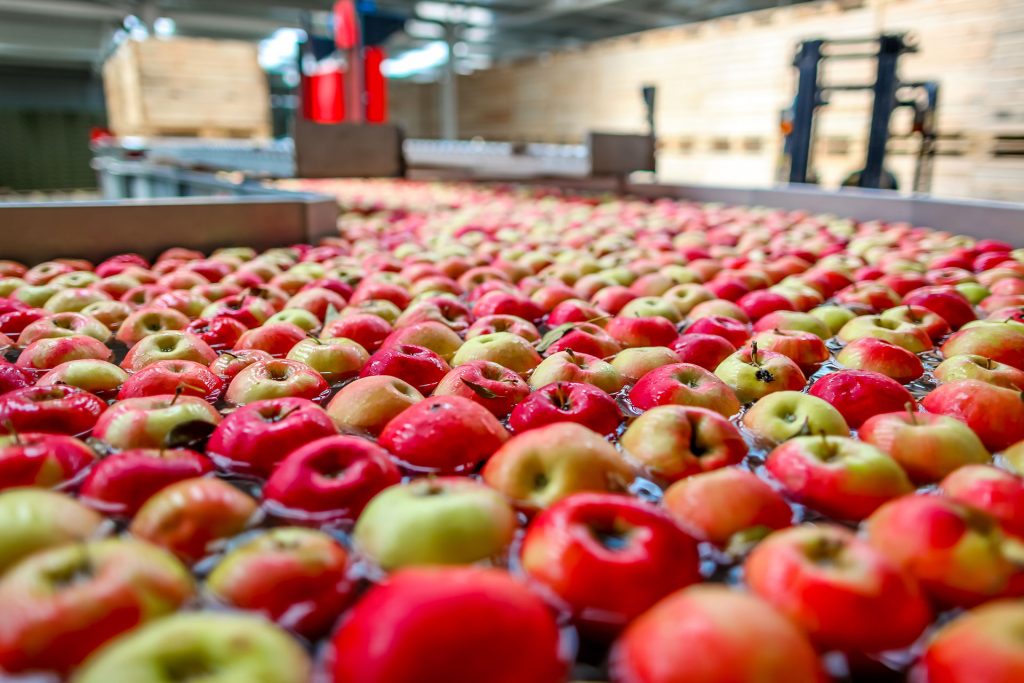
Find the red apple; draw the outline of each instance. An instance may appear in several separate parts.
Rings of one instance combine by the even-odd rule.
[[[0,489],[28,486],[51,488],[58,487],[76,478],[79,473],[94,463],[96,455],[86,444],[70,436],[38,433],[16,434],[0,437]]]
[[[519,374],[496,363],[484,360],[467,363],[454,368],[444,376],[433,392],[433,396],[459,396],[480,404],[498,418],[506,418],[516,405],[528,396],[531,388]]]
[[[556,422],[573,422],[581,424],[600,434],[612,434],[618,427],[623,417],[614,399],[602,390],[589,384],[574,382],[557,382],[542,387],[523,399],[512,411],[509,420],[509,428],[518,433]]]
[[[1024,480],[1013,474],[985,464],[971,464],[960,468],[947,475],[938,486],[949,497],[988,513],[999,522],[1005,533],[1024,539]]]
[[[129,449],[104,458],[92,467],[82,485],[80,492],[82,501],[110,516],[132,517],[149,497],[169,485],[184,480],[203,476],[212,471],[214,467],[208,458],[194,451],[185,449]]]
[[[383,348],[372,355],[360,373],[360,378],[378,375],[387,375],[404,380],[426,395],[432,392],[451,368],[441,357],[429,349],[409,344],[402,344]]]
[[[656,406],[673,404],[693,406],[711,409],[727,417],[731,416],[739,411],[741,404],[732,390],[714,374],[698,366],[685,363],[663,366],[652,371],[639,380],[629,393],[629,398],[633,405],[642,410],[647,410]]]
[[[1001,600],[992,602],[964,613],[941,628],[930,640],[912,674],[913,680],[931,683],[973,683],[978,680],[987,683],[1015,683],[1024,677],[1024,657],[1019,646],[1019,635],[1024,627],[1024,607],[1019,600]]]
[[[1020,390],[1000,387],[982,381],[968,379],[941,385],[928,394],[921,403],[928,412],[952,416],[963,422],[974,431],[990,451],[998,452],[1017,442],[1024,439],[1024,395]]]
[[[919,378],[924,372],[923,364],[917,356],[903,348],[889,342],[871,337],[864,337],[851,342],[835,357],[838,363],[850,369],[869,371],[887,376],[901,384],[906,384]]]
[[[35,432],[58,434],[81,435],[92,429],[107,408],[107,404],[95,395],[73,387],[56,385],[28,387],[0,395],[0,429],[2,433]]]
[[[857,428],[869,418],[878,414],[901,411],[907,404],[914,405],[915,401],[909,391],[896,381],[879,373],[862,370],[843,370],[823,376],[813,384],[808,393],[826,401],[835,407],[842,414],[850,428]]]
[[[935,482],[957,469],[969,464],[988,462],[990,457],[983,444],[974,432],[963,423],[951,417],[906,410],[876,415],[863,423],[858,432],[860,439],[877,447],[894,458],[914,481],[925,483]]]
[[[670,346],[679,355],[680,362],[699,366],[713,372],[724,359],[736,351],[735,347],[725,338],[712,334],[690,333],[679,336]]]

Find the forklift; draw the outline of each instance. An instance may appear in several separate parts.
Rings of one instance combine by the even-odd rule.
[[[920,142],[917,154],[913,183],[914,193],[927,193],[930,187],[937,140],[936,119],[940,83],[936,81],[906,82],[899,79],[898,65],[901,55],[917,52],[917,46],[904,34],[887,34],[865,39],[806,40],[800,44],[794,62],[798,72],[797,93],[791,110],[783,113],[784,157],[788,162],[788,179],[790,183],[806,184],[816,182],[810,171],[810,163],[814,134],[814,119],[818,110],[828,104],[830,93],[861,91],[872,91],[874,97],[870,123],[867,156],[863,168],[852,173],[843,183],[843,187],[853,187],[898,190],[898,184],[894,175],[884,167],[892,117],[897,108],[910,108],[913,112],[912,134],[919,136]],[[822,82],[821,69],[823,62],[831,60],[866,60],[876,61],[876,79],[872,84],[831,84]]]

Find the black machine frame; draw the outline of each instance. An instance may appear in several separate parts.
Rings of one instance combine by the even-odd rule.
[[[914,111],[914,132],[922,135],[914,177],[914,192],[925,192],[929,188],[937,135],[935,125],[940,85],[935,81],[903,82],[897,73],[901,55],[917,52],[917,47],[907,34],[898,33],[860,39],[808,40],[801,43],[794,60],[798,73],[797,92],[793,107],[792,128],[789,137],[790,162],[789,179],[790,183],[807,183],[813,145],[814,119],[818,110],[828,104],[829,92],[856,91],[872,91],[874,96],[865,164],[857,183],[860,187],[878,189],[883,187],[884,167],[892,116],[899,107],[911,107]],[[876,76],[873,84],[830,84],[822,82],[821,67],[826,60],[859,60],[876,59]],[[847,53],[843,48],[853,48]]]

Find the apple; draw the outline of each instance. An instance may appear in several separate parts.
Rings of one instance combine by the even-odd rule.
[[[62,545],[80,543],[109,531],[102,516],[86,507],[69,496],[39,488],[16,488],[0,492],[0,524],[5,531],[0,538],[0,576],[22,559],[45,549]]]
[[[348,553],[334,538],[320,531],[293,527],[277,527],[250,538],[227,553],[207,578],[206,587],[210,595],[221,603],[260,614],[305,637],[316,638],[328,630],[353,597],[355,585],[348,577],[349,563]]]
[[[809,374],[830,357],[829,351],[820,337],[812,333],[798,330],[767,330],[755,334],[751,341],[751,347],[755,342],[759,351],[779,353],[787,357],[799,366],[802,372]]]
[[[950,473],[940,482],[939,487],[947,496],[987,513],[997,520],[1006,534],[1015,537],[1024,539],[1024,480],[1009,472],[984,464],[968,464]]]
[[[172,394],[180,389],[183,395],[197,396],[212,403],[219,397],[224,385],[223,380],[203,365],[192,361],[173,360],[169,361],[158,361],[145,367],[127,379],[122,386],[118,394],[118,400],[157,395]]]
[[[664,366],[652,371],[639,380],[629,392],[629,398],[633,405],[642,410],[648,410],[656,406],[673,404],[708,408],[729,418],[739,411],[741,405],[733,390],[715,375],[695,365],[683,363]]]
[[[946,286],[922,287],[912,291],[903,298],[903,304],[923,307],[935,313],[944,319],[953,330],[957,330],[977,317],[969,301],[959,292],[955,288]]]
[[[398,328],[385,339],[382,348],[400,345],[413,345],[428,348],[449,363],[463,342],[457,333],[442,323],[431,321],[426,321],[408,326]]]
[[[455,298],[444,296],[435,296],[422,299],[411,305],[391,322],[397,326],[408,326],[420,322],[431,320],[443,323],[457,332],[464,331],[472,321],[472,315],[468,307],[463,303]],[[352,309],[351,305],[346,311]]]
[[[353,532],[355,547],[366,557],[387,571],[417,565],[468,564],[497,557],[504,552],[513,538],[517,527],[515,513],[502,494],[481,483],[460,477],[441,477],[414,481],[389,487],[374,497],[359,516]]]
[[[1024,371],[1011,366],[1000,363],[984,356],[972,354],[963,354],[950,357],[940,363],[933,371],[935,378],[944,384],[966,379],[977,380],[1003,387],[1024,391]]]
[[[36,318],[23,327],[18,333],[17,344],[22,347],[26,347],[35,341],[42,339],[76,336],[84,336],[91,337],[104,344],[108,342],[112,335],[107,327],[94,318],[81,313],[58,313]],[[31,311],[17,311],[24,321],[37,314]],[[2,331],[6,334],[14,334],[16,325],[12,326],[5,325]]]
[[[247,528],[257,514],[257,503],[252,497],[220,479],[206,478],[193,478],[175,482],[161,489],[144,502],[132,520],[129,530],[133,536],[169,550],[185,562],[194,563],[206,556],[213,548],[214,543],[238,534]]]
[[[267,399],[289,397],[295,397],[313,400],[319,400],[325,397],[329,390],[328,384],[321,375],[307,365],[298,361],[285,359],[271,359],[258,361],[240,370],[230,382],[225,395],[225,400],[234,405],[241,405]]]
[[[548,314],[547,325],[553,329],[572,323],[591,323],[600,325],[611,316],[608,312],[598,307],[580,299],[571,299],[560,302]]]
[[[961,329],[948,338],[942,345],[941,349],[944,357],[949,358],[963,354],[979,355],[1024,371],[1024,326],[1018,326],[1012,323],[989,321],[979,321]]]
[[[922,483],[935,482],[957,469],[970,464],[988,462],[990,456],[981,441],[967,426],[952,417],[907,411],[901,411],[877,415],[864,422],[858,431],[860,439],[877,447],[894,458],[914,481]]]
[[[749,319],[745,312],[736,304],[722,299],[713,299],[698,304],[692,308],[686,317],[691,321],[696,321],[710,317],[734,321],[733,323],[719,321],[712,327],[718,331],[711,332],[711,328],[697,331],[715,333],[723,332],[734,337],[739,335],[743,325],[748,331],[749,338]],[[738,341],[730,340],[736,345],[742,344],[742,340]]]
[[[576,382],[556,382],[540,388],[522,400],[511,412],[508,426],[517,433],[556,422],[573,422],[581,424],[598,433],[607,435],[616,431],[622,419],[621,413],[614,399],[601,389],[589,384]]]
[[[684,336],[690,334],[710,334],[722,337],[735,347],[741,347],[751,336],[751,328],[749,324],[732,318],[716,315],[712,315],[697,320],[687,327]]]
[[[297,448],[313,441],[337,434],[337,429],[329,414],[322,408],[307,399],[295,397],[283,397],[249,403],[228,414],[212,433],[207,446],[207,453],[222,467],[232,471],[255,474],[262,477],[268,477],[280,461]]]
[[[272,360],[272,356],[264,351],[256,350],[248,350],[235,353],[226,351],[220,353],[217,357],[209,366],[210,370],[219,377],[229,382],[243,369],[257,362]]]
[[[486,483],[504,494],[518,507],[525,510],[540,510],[575,492],[592,491],[625,492],[635,477],[633,470],[616,449],[598,434],[577,423],[563,422],[544,426],[515,435],[493,454],[482,469],[482,476]]]
[[[83,335],[40,339],[33,342],[20,353],[16,362],[18,366],[34,370],[49,370],[69,361],[89,359],[107,361],[113,357],[112,351],[102,343],[91,337]]]
[[[380,349],[384,341],[393,330],[392,325],[381,317],[374,315],[361,313],[333,319],[328,316],[321,331],[321,338],[345,338],[353,340],[365,348],[369,353],[373,353]]]
[[[343,338],[321,340],[313,337],[309,337],[295,344],[287,354],[287,359],[297,361],[306,365],[317,372],[330,384],[357,376],[371,357],[357,342]]]
[[[979,380],[967,379],[940,385],[924,398],[921,405],[929,412],[953,417],[963,422],[975,432],[987,449],[997,453],[1024,438],[1024,399],[1021,391],[997,386]]]
[[[898,323],[907,324],[923,329],[933,341],[938,341],[950,333],[950,326],[942,317],[925,307],[914,305],[906,305],[882,311],[881,318],[887,320]]]
[[[752,342],[751,346],[743,348],[723,360],[715,370],[715,375],[734,391],[737,399],[742,403],[751,403],[771,393],[778,391],[797,390],[804,386],[806,379],[797,364],[784,354],[761,350],[756,342]]]
[[[699,366],[710,371],[714,371],[722,361],[736,351],[736,347],[724,338],[714,334],[688,333],[680,336],[671,344],[671,348],[679,357],[681,362]]]
[[[660,346],[642,347],[627,348],[615,355],[611,362],[612,367],[616,369],[628,382],[634,383],[649,372],[659,367],[683,362],[679,354],[669,348]]]
[[[176,395],[159,395],[127,399],[118,402],[103,413],[93,428],[92,436],[115,448],[123,450],[139,448],[161,448],[182,445],[212,432],[222,418],[215,408],[205,401],[196,397]]]
[[[220,316],[209,319],[201,318],[193,320],[184,330],[197,336],[205,342],[212,348],[218,351],[233,348],[248,328],[241,322],[234,318]]]
[[[775,330],[808,332],[817,336],[823,340],[827,340],[835,335],[838,329],[832,329],[830,323],[825,321],[831,318],[836,318],[836,313],[821,319],[813,312],[809,313],[786,311],[778,311],[765,316],[756,322],[753,328],[754,333]],[[851,313],[848,317],[840,314],[841,318],[846,318],[843,323],[854,317]],[[839,309],[845,312],[849,314],[849,309]]]
[[[393,418],[384,428],[379,437],[379,443],[405,465],[415,470],[448,473],[456,473],[471,469],[494,453],[508,438],[508,432],[489,411],[473,401],[457,396],[439,396],[426,399],[411,406]]]
[[[81,359],[66,362],[58,365],[44,374],[35,382],[39,386],[65,385],[81,389],[99,396],[114,395],[128,378],[128,374],[118,366],[106,361],[91,359]],[[2,390],[2,382],[0,382],[0,390]]]
[[[35,372],[28,368],[21,367],[7,361],[0,359],[0,396],[9,392],[31,386],[35,378]],[[44,377],[54,371],[49,371]]]
[[[1024,656],[1021,652],[1017,635],[1024,626],[1024,607],[1019,600],[1001,600],[991,602],[966,612],[946,624],[930,638],[912,674],[918,680],[940,683],[970,683],[981,679],[989,683],[1013,683],[1024,677]]]
[[[915,406],[915,400],[908,390],[896,381],[880,373],[863,370],[841,370],[821,377],[810,387],[809,394],[826,401],[837,409],[851,428],[859,428],[868,418],[879,414],[899,411],[908,405]]]
[[[131,347],[121,363],[121,367],[130,372],[135,372],[152,363],[164,360],[189,360],[209,366],[217,357],[217,353],[207,344],[195,335],[180,331],[165,331],[148,335]]]
[[[856,317],[842,327],[837,336],[840,340],[847,343],[866,337],[871,337],[880,339],[901,347],[913,353],[922,353],[933,348],[931,339],[924,328],[911,323],[901,322],[875,315]]]
[[[567,497],[544,510],[532,521],[522,542],[521,567],[528,577],[551,591],[565,606],[582,632],[600,639],[612,637],[638,616],[667,595],[701,580],[697,541],[667,513],[651,504],[621,495],[601,493],[577,493]],[[620,586],[619,590],[608,591],[610,585]]]
[[[797,436],[809,436],[815,434],[825,434],[831,436],[850,436],[850,430],[842,416],[833,406],[823,399],[798,391],[776,391],[758,400],[743,416],[743,426],[759,438],[772,444],[777,444]]]
[[[857,316],[857,313],[846,307],[835,305],[821,305],[809,311],[809,315],[821,321],[826,328],[826,334],[825,339],[836,335],[844,325]]]
[[[986,513],[943,496],[918,494],[904,496],[882,506],[867,521],[865,526],[868,542],[917,579],[939,607],[970,606],[1011,593],[1018,596],[1023,575],[1013,547],[1003,535],[996,520]]]
[[[96,454],[83,442],[69,436],[52,434],[32,433],[0,436],[0,489],[28,486],[51,488],[59,487],[73,480],[96,460]]]
[[[241,335],[232,350],[235,351],[256,349],[265,351],[275,358],[285,357],[294,346],[307,338],[307,330],[291,322],[272,322],[268,321],[262,325],[248,330]]]
[[[186,314],[172,308],[146,308],[132,312],[120,325],[115,338],[130,347],[134,345],[147,336],[160,332],[185,330],[189,325],[190,320]]]
[[[423,395],[415,388],[403,380],[385,375],[357,379],[344,387],[334,396],[326,408],[328,413],[343,432],[362,433],[376,437],[392,419],[409,407],[423,400]]]
[[[792,523],[793,511],[778,492],[750,471],[731,466],[691,475],[675,482],[665,490],[663,500],[664,507],[685,526],[691,529],[702,539],[724,548],[741,550],[744,545],[759,540],[774,530],[787,527]]]
[[[705,302],[714,300],[715,296],[706,288],[696,283],[685,283],[674,286],[661,295],[663,300],[671,304],[676,310],[679,316],[688,316],[697,305]]]
[[[403,569],[369,591],[354,607],[332,637],[328,657],[331,683],[414,683],[443,680],[447,683],[524,683],[563,683],[568,669],[557,620],[542,600],[505,571],[472,567],[437,567]],[[449,655],[456,651],[461,654],[455,659]]]
[[[755,547],[744,563],[744,578],[753,592],[798,624],[820,648],[855,652],[877,652],[902,648],[911,645],[932,621],[932,611],[918,583],[881,552],[846,528],[827,524],[801,526],[773,533]]]
[[[606,332],[625,348],[668,346],[679,336],[674,323],[666,318],[657,316],[635,317],[631,318],[620,316],[608,321],[605,327]]]
[[[68,312],[79,312],[90,304],[102,301],[109,301],[113,298],[103,291],[85,288],[70,288],[57,291],[53,296],[49,297],[43,306],[44,310],[55,313]]]
[[[760,598],[718,585],[703,585],[688,588],[668,596],[635,620],[624,632],[612,649],[609,666],[612,683],[734,683],[757,683],[763,681],[785,681],[789,683],[822,683],[828,680],[813,647],[799,627]]]
[[[508,416],[514,407],[529,395],[530,387],[520,375],[511,370],[493,362],[482,360],[467,363],[454,368],[444,376],[433,392],[433,396],[459,396],[478,403],[499,419]]]
[[[69,386],[37,386],[14,390],[0,396],[0,430],[5,434],[32,432],[77,435],[84,434],[94,427],[107,408],[106,403],[91,393]]]
[[[834,518],[845,520],[859,520],[865,518],[886,502],[913,490],[910,480],[896,461],[872,445],[849,438],[823,435],[817,436],[801,436],[790,439],[770,452],[765,462],[766,469],[781,485],[788,497]]]
[[[746,313],[751,320],[756,321],[773,312],[781,310],[793,310],[794,306],[792,301],[779,293],[766,290],[756,290],[747,293],[736,300],[737,305]]]
[[[836,292],[833,299],[840,304],[860,304],[866,306],[876,313],[900,304],[900,296],[889,287],[879,282],[872,281],[854,283]]]
[[[365,377],[377,375],[387,375],[403,379],[425,394],[430,393],[451,368],[439,355],[427,348],[408,344],[400,344],[392,346],[385,346],[371,356],[362,369],[360,376]]]
[[[9,673],[48,671],[67,673],[107,642],[138,625],[169,615],[194,595],[194,584],[186,569],[171,555],[146,543],[124,539],[107,539],[87,543],[56,547],[31,556],[5,573],[0,581],[0,607],[4,614],[4,628],[0,629],[0,668]]]
[[[401,481],[401,474],[385,450],[367,439],[353,436],[328,436],[307,443],[293,450],[279,462],[268,479],[263,491],[264,498],[275,516],[301,523],[314,522],[335,522],[356,519],[368,502],[382,490]]]
[[[612,364],[589,354],[575,352],[568,349],[547,357],[535,368],[529,379],[529,386],[535,390],[556,382],[569,382],[590,384],[608,393],[615,393],[622,389],[625,384],[625,378]]]
[[[623,349],[622,345],[598,325],[591,323],[575,323],[555,328],[543,337],[539,347],[545,355],[550,356],[565,351],[570,350],[578,354],[590,355],[599,358],[609,358]]]
[[[886,341],[871,337],[864,337],[849,343],[836,357],[838,363],[850,369],[869,371],[887,376],[901,384],[906,384],[923,376],[924,368],[920,359],[914,354],[901,347]]]
[[[82,483],[80,491],[81,500],[93,508],[111,516],[131,517],[149,497],[168,485],[181,480],[202,476],[212,471],[213,466],[209,459],[197,452],[185,449],[130,449],[108,456],[94,465]]]
[[[532,343],[540,340],[541,336],[533,323],[518,317],[510,315],[491,315],[478,318],[465,332],[466,340],[483,335],[501,332],[507,332],[521,337]]]
[[[742,436],[729,420],[714,411],[686,405],[662,405],[649,410],[632,422],[619,439],[625,453],[657,480],[672,482],[696,474],[739,463],[747,453],[747,446]]]
[[[277,683],[306,683],[312,674],[312,665],[303,647],[285,631],[258,616],[227,612],[193,611],[168,616],[136,629],[97,652],[74,676],[73,683],[118,683],[184,680],[195,678],[196,672],[210,683],[229,683],[233,681],[273,681]]]

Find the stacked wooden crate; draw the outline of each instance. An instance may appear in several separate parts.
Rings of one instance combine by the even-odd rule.
[[[109,124],[116,135],[240,138],[265,138],[271,135],[269,90],[266,76],[258,62],[257,46],[251,43],[187,38],[164,40],[125,41],[104,64],[103,73]]]

